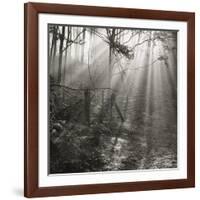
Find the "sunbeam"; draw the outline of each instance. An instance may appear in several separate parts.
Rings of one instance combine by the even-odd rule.
[[[152,169],[159,168],[177,168],[177,66],[176,39],[177,35],[175,31],[126,29],[118,28],[57,25],[51,25],[49,32],[49,83],[50,87],[49,98],[49,128],[51,144],[50,163],[50,173],[69,173],[120,170]],[[163,157],[167,157],[167,161],[163,163]]]

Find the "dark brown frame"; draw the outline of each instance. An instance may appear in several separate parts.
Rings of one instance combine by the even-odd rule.
[[[189,187],[194,187],[195,183],[195,14],[186,12],[163,11],[153,10],[134,9],[122,8],[94,7],[90,6],[65,5],[59,4],[30,3],[25,3],[24,32],[25,40],[24,47],[25,51],[24,60],[24,134],[25,137],[24,142],[24,196],[29,197],[56,196],[59,195],[74,195],[100,193],[136,191],[143,190],[165,189]],[[46,187],[39,187],[38,184],[38,86],[38,13],[63,14],[112,17],[163,20],[184,21],[188,23],[187,34],[187,82],[187,132],[187,150],[187,179],[152,181],[114,183],[102,184],[82,185],[68,186]]]

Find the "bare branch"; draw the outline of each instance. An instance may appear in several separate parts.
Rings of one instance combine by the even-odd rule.
[[[133,35],[133,31],[130,37],[127,41],[123,42],[123,46],[124,45],[130,42],[134,37],[140,33],[139,31],[136,31],[135,35],[134,33]]]
[[[76,39],[70,40],[67,38],[64,39],[67,40],[68,39],[66,47],[62,50],[62,52],[68,49],[68,47],[69,47],[74,43],[75,44],[79,44],[80,45],[84,44],[84,42],[80,40],[81,41],[77,41],[80,35],[84,33],[86,30],[87,29],[84,29],[80,32],[79,32],[75,38]]]
[[[93,90],[111,90],[115,92],[115,90],[111,88],[105,88],[107,87],[103,88],[74,88],[67,86],[59,84],[51,84],[50,87],[60,87],[71,90],[78,91]]]
[[[112,76],[118,75],[119,74],[124,73],[129,70],[136,70],[144,68],[146,68],[152,65],[161,59],[158,59],[160,58],[157,59],[150,64],[148,65],[137,67],[133,67],[135,68],[130,69],[130,67],[124,69],[119,72],[113,74]]]
[[[107,36],[102,33],[100,33],[96,30],[93,29],[92,32],[93,33],[99,37],[105,42],[108,44],[109,44],[109,40],[107,40]]]

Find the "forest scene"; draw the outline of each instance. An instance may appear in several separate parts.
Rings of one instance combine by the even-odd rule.
[[[71,173],[94,172],[126,170],[161,169],[177,168],[177,31],[167,30],[157,30],[111,27],[100,27],[48,24],[48,101],[49,167],[49,174],[64,173]]]

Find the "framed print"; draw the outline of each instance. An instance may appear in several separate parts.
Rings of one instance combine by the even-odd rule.
[[[55,4],[25,3],[25,86],[24,91],[25,107],[25,167],[24,184],[26,197],[32,197],[116,192],[193,187],[195,183],[195,126],[194,122],[195,110],[195,13],[136,9],[99,7]]]

